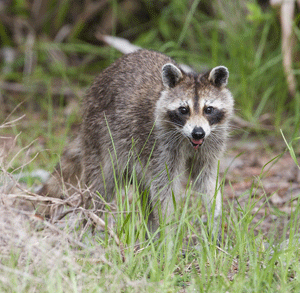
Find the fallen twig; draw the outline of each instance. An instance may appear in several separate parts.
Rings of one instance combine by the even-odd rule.
[[[30,192],[30,195],[22,194],[8,194],[7,197],[12,198],[19,198],[26,199],[32,201],[49,202],[49,203],[58,204],[62,205],[65,204],[65,201],[57,198],[47,197],[41,196]],[[25,192],[27,191],[21,190]]]
[[[23,115],[22,116],[10,121],[4,123],[0,125],[0,129],[4,128],[8,128],[11,127],[17,122],[24,118],[26,116],[25,114]]]
[[[89,218],[97,225],[104,229],[108,228],[107,229],[108,232],[115,241],[118,246],[120,246],[120,241],[116,234],[114,232],[111,228],[106,226],[105,221],[103,220],[90,210],[87,210],[83,208],[80,208],[88,218]]]
[[[88,218],[89,218],[97,225],[104,229],[108,229],[107,230],[110,235],[114,240],[119,247],[120,248],[120,252],[122,257],[122,261],[125,262],[124,248],[118,237],[111,228],[107,226],[103,220],[90,210],[85,210],[87,209],[80,208]]]
[[[10,91],[19,92],[32,93],[45,94],[47,90],[46,89],[46,88],[41,86],[37,84],[33,86],[28,87],[22,84],[9,82],[4,82],[0,83],[0,89]],[[72,96],[76,95],[80,96],[84,94],[85,90],[77,90],[76,93],[73,89],[69,88],[58,89],[56,88],[51,88],[50,92],[54,95],[61,95]]]

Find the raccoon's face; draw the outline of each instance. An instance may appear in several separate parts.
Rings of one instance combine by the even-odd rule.
[[[228,121],[233,111],[233,99],[229,91],[225,88],[227,84],[229,73],[226,67],[222,66],[216,67],[206,74],[202,75],[185,74],[179,68],[172,64],[168,63],[162,67],[162,80],[165,88],[160,97],[156,105],[156,125],[165,131],[169,131],[171,138],[176,137],[172,129],[182,134],[182,136],[188,139],[192,147],[196,150],[202,145],[209,136],[214,140],[213,136],[219,135],[221,138],[226,134]]]

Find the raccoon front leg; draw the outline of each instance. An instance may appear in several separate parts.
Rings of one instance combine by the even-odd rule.
[[[216,239],[220,239],[221,234],[220,233],[221,228],[222,208],[221,192],[218,190],[216,194],[214,189],[210,194],[212,196],[207,196],[211,198],[208,204],[209,214],[210,216],[211,214],[211,218],[208,223],[209,225],[209,231],[213,236],[218,238]]]
[[[148,226],[149,230],[153,233],[159,228],[160,222],[160,215],[162,218],[163,222],[167,224],[171,220],[174,213],[174,207],[173,198],[174,196],[175,202],[179,202],[181,197],[178,191],[178,184],[179,186],[178,178],[173,180],[171,183],[169,180],[167,174],[162,174],[159,178],[151,183],[150,190],[150,196],[149,194],[150,199],[149,203],[152,210],[149,216],[148,221]]]
[[[221,225],[222,207],[222,198],[220,190],[217,190],[217,179],[215,175],[211,172],[212,174],[207,173],[202,175],[194,184],[193,188],[196,192],[200,194],[204,203],[208,213],[207,216],[211,218],[207,220],[209,227],[209,232],[214,236],[219,236],[220,229]]]

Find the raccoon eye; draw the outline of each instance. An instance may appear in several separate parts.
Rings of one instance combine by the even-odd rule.
[[[207,114],[212,114],[214,110],[214,108],[210,106],[206,108],[205,108],[204,112]]]
[[[179,110],[180,113],[184,115],[188,114],[189,112],[189,108],[187,107],[180,107]]]

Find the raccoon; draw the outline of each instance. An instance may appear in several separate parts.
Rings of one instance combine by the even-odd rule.
[[[185,73],[176,62],[162,53],[146,50],[140,50],[124,56],[108,67],[96,78],[83,101],[83,119],[79,133],[75,141],[68,146],[62,157],[61,165],[41,190],[40,194],[63,198],[61,181],[76,185],[79,179],[97,199],[97,192],[110,202],[115,192],[115,178],[121,181],[125,174],[130,177],[134,171],[140,183],[141,191],[148,189],[149,193],[147,204],[151,212],[148,220],[151,231],[155,231],[159,225],[157,204],[160,206],[163,218],[171,216],[174,210],[173,199],[177,202],[186,197],[186,181],[190,184],[195,193],[202,197],[207,206],[216,218],[221,215],[221,200],[220,191],[215,196],[218,161],[225,150],[230,118],[233,113],[234,100],[230,92],[226,87],[229,73],[226,67],[218,66],[203,74]]]

